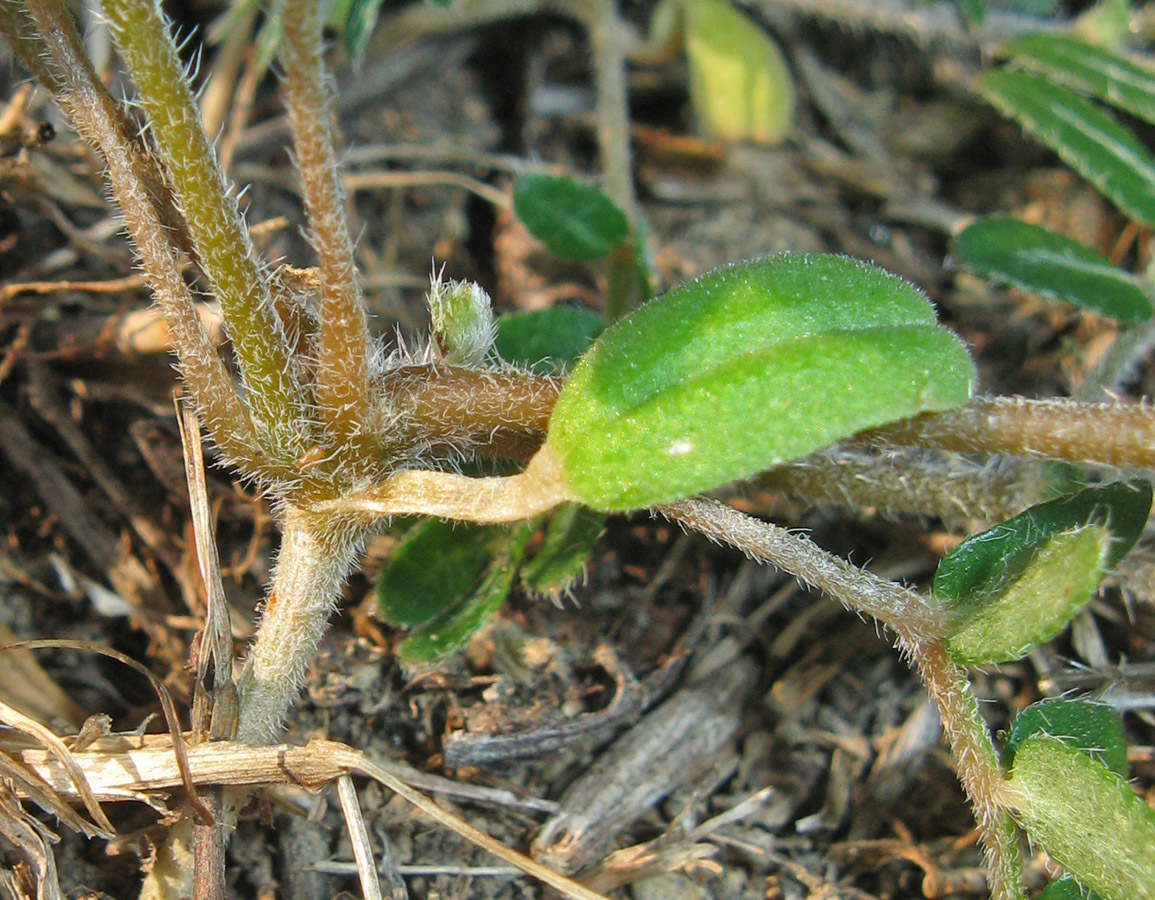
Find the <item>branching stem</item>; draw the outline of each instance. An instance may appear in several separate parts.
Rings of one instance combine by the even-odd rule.
[[[946,610],[935,600],[859,569],[825,552],[805,538],[748,516],[714,500],[690,499],[658,508],[659,513],[716,541],[737,548],[756,561],[782,569],[838,599],[853,610],[870,615],[897,633],[899,646],[917,669],[936,705],[956,761],[959,777],[973,806],[989,863],[991,895],[996,900],[1020,900],[1024,896],[1016,834],[1001,793],[1004,781],[996,753],[963,669],[949,659],[940,640],[945,630]]]

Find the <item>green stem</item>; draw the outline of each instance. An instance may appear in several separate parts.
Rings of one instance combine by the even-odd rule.
[[[248,400],[258,428],[267,434],[267,445],[278,459],[290,459],[301,452],[299,390],[289,360],[289,346],[271,300],[269,288],[255,260],[235,199],[230,195],[200,121],[199,114],[159,5],[153,0],[104,0],[103,7],[110,30],[139,90],[139,101],[148,116],[153,136],[196,245],[198,257],[217,294],[248,393]]]

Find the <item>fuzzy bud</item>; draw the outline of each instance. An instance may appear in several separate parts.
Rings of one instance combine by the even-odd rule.
[[[433,281],[428,297],[434,338],[448,362],[471,367],[480,365],[493,345],[496,329],[489,296],[479,284],[466,281],[450,281],[445,285],[438,276]]]

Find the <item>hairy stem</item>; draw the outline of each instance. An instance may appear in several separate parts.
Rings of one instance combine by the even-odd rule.
[[[336,524],[333,517],[318,517],[293,506],[285,508],[282,524],[282,541],[258,631],[238,682],[239,714],[236,741],[257,745],[273,741],[299,694],[343,584],[351,570],[364,537],[364,530],[347,524]]]
[[[215,290],[233,343],[253,415],[260,430],[268,434],[267,444],[279,459],[287,459],[301,453],[299,390],[290,365],[288,343],[272,303],[269,288],[257,264],[235,200],[229,193],[200,122],[200,116],[159,5],[155,0],[104,0],[103,6],[111,32],[139,90],[139,101],[151,122],[151,130],[197,248],[198,256]]]
[[[857,452],[852,448],[837,447],[765,472],[756,481],[760,487],[797,496],[811,503],[833,503],[850,510],[878,510],[891,515],[935,516],[947,522],[978,518],[992,523],[1002,521],[1054,495],[1054,480],[1041,463],[1006,459],[977,464],[960,457],[931,456],[916,449],[877,453]]]
[[[314,514],[369,526],[395,515],[421,515],[485,524],[513,523],[544,513],[573,498],[568,494],[556,460],[546,445],[532,458],[520,474],[497,477],[470,477],[452,473],[423,470],[403,470],[362,492],[341,498],[314,503],[308,509]]]
[[[317,253],[321,306],[316,372],[315,399],[322,422],[338,445],[347,444],[360,432],[369,403],[368,363],[369,341],[367,322],[344,207],[344,199],[331,137],[329,90],[322,59],[322,4],[314,0],[278,0],[284,36],[280,53],[284,72],[283,91],[312,242]],[[355,446],[349,448],[352,456],[361,455]]]
[[[656,507],[656,511],[665,517],[718,542],[738,549],[757,562],[774,566],[821,590],[854,610],[871,616],[894,631],[905,646],[938,641],[946,631],[947,612],[936,600],[860,569],[824,551],[808,539],[778,526],[746,515],[716,500],[696,498]]]
[[[986,725],[981,716],[965,670],[951,660],[940,642],[916,644],[904,642],[902,647],[919,673],[937,707],[946,737],[956,763],[957,774],[971,804],[987,860],[990,896],[994,900],[1020,900],[1025,896],[1022,880],[1022,868],[1016,829],[1002,796],[1005,780]]]
[[[971,802],[987,856],[993,900],[1020,900],[1024,895],[1015,827],[1000,796],[1004,781],[995,750],[964,671],[947,656],[941,641],[947,613],[936,600],[858,569],[839,558],[826,553],[805,538],[768,523],[750,517],[714,500],[691,499],[657,508],[660,514],[720,543],[735,547],[757,562],[773,565],[820,589],[857,612],[867,613],[897,633],[899,645],[921,676],[938,710],[957,765],[959,777]]]
[[[30,10],[56,74],[57,98],[80,134],[99,150],[106,161],[108,177],[157,303],[172,333],[184,381],[195,401],[211,436],[223,453],[248,474],[261,473],[263,464],[250,419],[234,389],[230,377],[200,321],[194,303],[148,191],[138,176],[140,147],[124,137],[121,116],[105,101],[106,95],[85,55],[71,19],[53,0],[33,3]]]
[[[1002,454],[1103,464],[1126,468],[1155,468],[1155,407],[1145,404],[1091,404],[1061,399],[1033,400],[1017,397],[980,398],[961,408],[928,414],[862,433],[860,441],[966,452]]]

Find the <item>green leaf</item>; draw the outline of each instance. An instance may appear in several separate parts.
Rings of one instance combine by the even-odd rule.
[[[399,659],[408,664],[421,664],[433,662],[464,646],[468,640],[500,607],[511,590],[517,570],[532,532],[530,528],[523,526],[507,535],[499,529],[485,529],[503,535],[504,539],[496,544],[490,563],[478,585],[466,596],[417,628],[403,641],[399,649]]]
[[[1053,535],[1091,523],[1109,526],[1113,536],[1111,549],[1107,559],[1108,568],[1116,565],[1131,548],[1145,527],[1152,501],[1152,489],[1149,482],[1139,479],[1089,488],[1033,506],[1022,513],[985,531],[968,538],[941,561],[934,579],[933,590],[940,597],[958,599],[987,590],[989,585],[1007,576],[1009,568],[1012,576],[1025,567],[1034,548]]]
[[[937,596],[954,601],[952,626],[945,643],[948,652],[955,661],[968,666],[1013,661],[1056,635],[1090,599],[1105,573],[1125,555],[1143,530],[1151,506],[1151,485],[1140,481],[1085,489],[1073,495],[1044,503],[965,541],[941,562],[932,586]]]
[[[566,260],[584,261],[602,258],[614,247],[628,240],[631,233],[626,215],[613,201],[598,189],[570,178],[544,175],[527,175],[518,179],[513,189],[513,203],[515,214],[535,238],[542,242],[553,255]]]
[[[791,76],[779,48],[759,26],[725,0],[688,0],[683,4],[686,53],[689,66],[689,83],[692,106],[705,135],[725,141],[749,140],[763,144],[779,144],[789,131],[794,113],[795,95]]]
[[[1019,71],[997,70],[985,73],[980,80],[980,90],[987,99],[1006,114],[1017,120],[1032,135],[1050,148],[1129,216],[1148,226],[1155,226],[1155,158],[1132,134],[1095,106],[1075,93],[1042,77]]]
[[[1096,252],[1066,237],[1012,218],[989,218],[976,221],[953,239],[951,254],[967,268],[1008,283],[1020,289],[1065,302],[1126,322],[1146,321],[1152,315],[1152,304],[1133,276],[1113,264]]]
[[[543,368],[557,372],[564,370],[583,354],[605,327],[600,315],[579,307],[559,306],[551,308],[502,316],[497,321],[498,332],[494,347],[502,358],[512,364],[537,368],[541,363]]]
[[[1095,45],[1111,48],[1122,46],[1129,40],[1132,34],[1132,13],[1130,0],[1097,0],[1094,5],[1080,13],[1071,26],[1072,33],[1078,38]]]
[[[1099,895],[1086,889],[1070,876],[1065,875],[1048,883],[1041,892],[1037,895],[1036,900],[1104,900]]]
[[[1039,734],[1059,740],[1086,753],[1125,779],[1128,773],[1126,738],[1122,718],[1117,710],[1106,704],[1071,698],[1050,698],[1036,703],[1023,710],[1014,720],[1004,743],[1003,764],[1008,768],[1013,766],[1015,754],[1024,741],[1034,735]]]
[[[1112,52],[1065,35],[1037,33],[1020,36],[1010,41],[1005,48],[1018,65],[1043,74],[1051,80],[1090,94],[1142,120],[1155,124],[1155,74]]]
[[[349,0],[344,11],[343,18],[335,25],[342,34],[342,43],[350,60],[358,61],[368,44],[377,21],[383,0]]]
[[[410,626],[424,624],[473,590],[492,561],[495,542],[504,538],[504,531],[484,526],[454,524],[430,518],[410,529],[395,549],[387,565],[380,574],[377,585],[379,611],[384,620],[393,626]]]
[[[973,364],[961,342],[937,325],[928,300],[908,284],[861,261],[839,256],[802,254],[781,256],[716,270],[641,307],[609,328],[576,366],[560,396],[550,422],[548,444],[560,463],[567,488],[585,504],[609,512],[670,502],[755,473],[806,454],[863,429],[928,410],[945,409],[967,401],[974,378]]]
[[[1027,565],[1014,579],[1000,579],[989,591],[961,599],[955,609],[956,616],[944,645],[951,658],[962,665],[975,666],[1017,660],[1057,635],[1092,597],[1106,571],[1105,561],[1110,541],[1110,533],[1103,526],[1089,526],[1051,535],[1036,546]]]
[[[1155,812],[1131,790],[1125,779],[1080,750],[1054,738],[1036,734],[1023,741],[1016,752],[1008,794],[1015,795],[1016,815],[1032,840],[1079,882],[1108,900],[1155,900]]]
[[[550,594],[567,588],[582,575],[586,563],[599,537],[605,529],[606,517],[576,504],[565,504],[551,514],[541,548],[522,568],[521,577],[526,589],[535,594]]]

